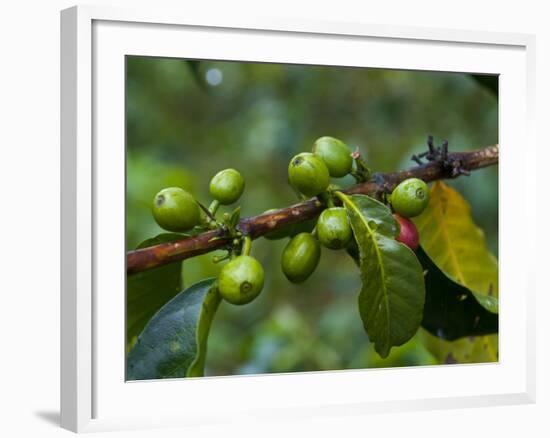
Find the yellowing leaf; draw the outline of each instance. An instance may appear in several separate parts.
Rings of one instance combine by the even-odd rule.
[[[473,363],[494,362],[498,361],[498,335],[494,335],[470,337],[466,337],[453,341],[447,341],[437,337],[424,330],[420,330],[419,333],[424,345],[431,354],[441,363],[445,364],[468,363]]]
[[[421,246],[434,263],[449,277],[472,291],[474,296],[483,307],[492,312],[497,312],[497,303],[484,297],[498,297],[498,261],[488,250],[482,230],[475,225],[471,216],[471,208],[465,199],[455,190],[439,180],[433,184],[430,195],[430,203],[424,212],[414,220],[419,232]],[[466,337],[452,342],[441,339],[424,332],[423,340],[428,349],[443,363],[493,362],[498,360],[498,334],[487,336]]]
[[[464,198],[455,190],[444,183],[439,181],[433,184],[430,195],[430,203],[424,212],[414,220],[419,232],[421,245],[427,254],[442,271],[458,283],[477,293],[498,297],[498,263],[495,257],[488,251],[483,231],[475,225],[471,216],[471,208]]]

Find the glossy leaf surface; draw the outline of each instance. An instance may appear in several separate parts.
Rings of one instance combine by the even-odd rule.
[[[422,317],[425,292],[421,266],[413,252],[406,246],[396,241],[397,225],[389,209],[383,204],[365,195],[348,196],[338,193],[349,215],[350,221],[359,250],[362,287],[359,296],[359,311],[369,338],[375,345],[376,351],[383,357],[387,357],[392,347],[401,345],[411,339],[419,328]]]
[[[213,317],[220,302],[220,297],[215,284],[215,279],[211,278],[197,283],[186,290],[180,293],[159,310],[147,324],[127,358],[127,380],[136,380],[203,376],[207,339]]]

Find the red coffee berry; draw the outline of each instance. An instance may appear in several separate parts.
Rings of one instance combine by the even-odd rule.
[[[419,235],[417,229],[415,225],[412,221],[397,214],[392,214],[400,226],[400,230],[399,234],[396,238],[396,240],[406,245],[414,251],[419,245]]]

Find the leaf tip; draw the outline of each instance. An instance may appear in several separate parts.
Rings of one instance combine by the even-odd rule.
[[[379,356],[384,359],[387,358],[391,350],[391,347],[387,345],[381,345],[377,343],[376,345],[375,343],[375,349]]]

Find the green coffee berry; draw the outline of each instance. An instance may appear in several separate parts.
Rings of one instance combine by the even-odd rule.
[[[300,233],[293,237],[288,243],[284,249],[282,254],[281,263],[282,271],[289,281],[293,283],[300,283],[305,281],[314,271],[319,263],[321,251],[319,242],[309,233]]]
[[[200,209],[196,201],[193,196],[184,190],[178,187],[170,187],[162,190],[156,195],[153,201],[152,212],[155,219],[159,226],[166,230],[176,232],[181,232],[186,231],[192,228],[200,222]]]
[[[213,198],[217,200],[223,205],[228,205],[237,201],[243,193],[245,185],[244,179],[238,171],[230,168],[231,169],[225,169],[217,173],[210,182],[210,193]]]
[[[317,235],[321,244],[331,249],[341,249],[346,247],[353,237],[352,231],[347,214],[345,209],[341,207],[334,207],[324,210],[321,214],[317,222]]]
[[[429,202],[429,189],[425,182],[417,178],[410,178],[401,182],[394,190],[391,195],[390,200],[392,206],[395,212],[400,215],[407,218],[417,216],[423,212]]]
[[[350,149],[345,143],[335,138],[327,136],[325,136],[316,140],[313,147],[313,153],[324,161],[329,171],[331,177],[343,177],[351,172],[353,162]]]
[[[291,160],[288,169],[288,176],[291,185],[304,195],[312,197],[324,192],[328,187],[330,180],[329,172],[323,160],[311,153],[300,153]]]
[[[264,284],[264,270],[261,264],[253,257],[246,255],[242,255],[236,257],[225,265],[220,272],[218,280],[218,289],[222,298],[231,303],[237,305],[247,304],[256,298],[260,293]]]

